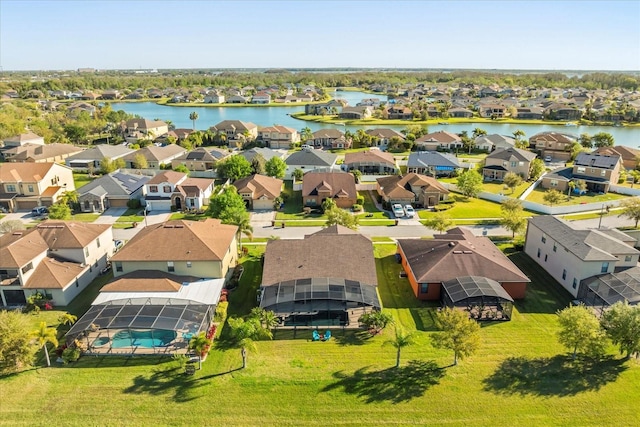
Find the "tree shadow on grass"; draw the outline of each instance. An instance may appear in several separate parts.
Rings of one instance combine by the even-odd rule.
[[[338,345],[345,346],[362,345],[367,344],[369,340],[373,338],[372,334],[365,330],[356,330],[352,331],[345,331],[340,334],[336,333],[332,335],[332,337]]]
[[[205,383],[201,382],[194,376],[188,376],[180,369],[176,367],[155,369],[150,376],[140,375],[134,378],[132,385],[124,390],[125,393],[134,394],[144,393],[155,396],[172,392],[174,400],[179,403],[183,403],[191,401],[201,397],[193,393],[196,389],[205,385]]]
[[[609,383],[616,381],[620,374],[629,368],[624,365],[625,360],[608,357],[600,361],[584,360],[573,360],[567,355],[558,355],[550,358],[540,358],[512,357],[505,359],[492,375],[483,380],[484,390],[493,392],[497,394],[511,394],[543,396],[569,396],[588,391],[596,391]]]
[[[441,378],[445,375],[445,371],[437,366],[434,361],[423,361],[411,360],[407,365],[396,368],[390,368],[378,371],[368,371],[368,367],[362,368],[350,375],[340,371],[333,374],[337,381],[323,388],[322,392],[326,392],[341,388],[347,393],[356,395],[367,403],[389,402],[395,404],[409,401],[422,396],[431,387],[438,384]]]

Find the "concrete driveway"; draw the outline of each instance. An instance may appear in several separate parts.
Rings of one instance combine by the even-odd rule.
[[[267,226],[271,226],[272,222],[275,218],[275,211],[252,211],[250,214],[251,225],[255,228],[263,227]]]
[[[94,222],[96,224],[114,224],[120,216],[121,216],[126,212],[127,208],[109,208],[102,213]]]
[[[19,212],[2,214],[6,216],[0,220],[0,222],[2,222],[12,220],[19,220],[23,222],[25,224],[32,222],[33,220],[37,218],[37,217],[32,216],[30,211],[28,212]]]

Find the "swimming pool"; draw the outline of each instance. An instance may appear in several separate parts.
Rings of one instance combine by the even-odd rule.
[[[118,348],[135,346],[149,348],[165,346],[175,339],[178,334],[172,330],[123,330],[116,333],[111,340],[111,348]]]

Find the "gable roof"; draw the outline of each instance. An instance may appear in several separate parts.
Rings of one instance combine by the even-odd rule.
[[[175,159],[176,160],[206,161],[216,162],[231,155],[231,153],[222,149],[206,147],[200,147],[189,152],[184,153],[180,156]]]
[[[596,153],[588,154],[590,153],[580,152],[576,157],[574,161],[574,166],[584,166],[600,168],[607,169],[614,169],[619,162],[621,161],[621,157],[618,155],[603,155]]]
[[[179,183],[184,180],[188,176],[184,173],[171,170],[166,170],[157,174],[147,182],[147,185],[161,184],[167,182],[175,185]]]
[[[377,179],[380,188],[384,195],[391,198],[401,198],[414,197],[414,193],[411,191],[411,187],[418,187],[422,188],[424,192],[436,192],[444,194],[449,194],[448,190],[434,178],[415,173],[410,173],[403,176],[397,175],[382,177]]]
[[[640,150],[631,147],[623,146],[615,146],[611,147],[601,147],[596,149],[592,154],[611,155],[619,155],[622,159],[627,160],[631,160],[635,161],[640,155]]]
[[[192,276],[180,276],[162,271],[152,270],[138,270],[118,277],[100,289],[100,293],[107,292],[176,292],[180,290],[183,283],[190,283],[197,282],[199,279]]]
[[[278,125],[268,127],[261,128],[260,127],[259,132],[277,132],[285,134],[292,134],[296,132],[298,132],[294,129],[286,126]]]
[[[461,168],[457,158],[451,154],[447,153],[442,153],[434,151],[418,151],[410,153],[407,163],[407,167],[415,167],[417,168],[441,166],[455,168]]]
[[[217,219],[208,218],[204,221],[196,221],[176,220],[149,226],[142,230],[111,258],[114,261],[165,261],[169,260],[178,261],[222,261],[236,237],[237,226],[223,224]]]
[[[158,121],[150,120],[142,118],[135,119],[131,119],[126,122],[126,126],[129,128],[134,128],[144,130],[165,126],[168,126],[166,122],[162,121]]]
[[[628,255],[639,254],[638,250],[618,239],[611,233],[605,233],[599,230],[583,229],[575,229],[570,223],[550,215],[543,215],[529,218],[529,226],[535,226],[568,251],[583,261],[617,261],[616,255]]]
[[[344,137],[344,133],[337,129],[329,128],[325,128],[327,129],[321,129],[313,133],[312,138],[313,139],[338,139],[342,137]]]
[[[129,196],[140,188],[152,178],[145,175],[130,174],[121,172],[113,172],[113,173],[100,177],[81,187],[78,191],[79,195],[86,194],[92,192],[96,194],[94,190],[101,189],[102,193],[100,194],[108,194],[111,196]]]
[[[534,153],[529,151],[513,147],[507,148],[498,149],[494,151],[487,156],[487,159],[494,159],[510,161],[516,160],[518,161],[529,162],[538,156]]]
[[[95,224],[80,222],[51,220],[47,220],[34,227],[47,243],[48,247],[53,250],[60,249],[80,249],[85,247],[92,242],[108,229],[112,228],[110,224]]]
[[[404,254],[406,260],[418,283],[442,283],[459,277],[472,276],[485,277],[500,282],[529,282],[528,277],[486,237],[476,236],[468,230],[457,227],[441,235],[435,235],[433,240],[415,239],[398,239],[398,245]]]
[[[354,175],[343,172],[331,172],[327,173],[321,172],[308,172],[303,177],[303,181],[302,196],[313,195],[317,195],[318,191],[329,191],[329,197],[334,198],[356,198],[357,194]]]
[[[460,142],[461,138],[457,135],[453,133],[446,131],[438,131],[432,133],[426,134],[415,140],[416,143],[431,142],[445,143],[446,144],[454,142]]]
[[[128,154],[124,157],[126,160],[133,161],[138,154],[142,154],[147,160],[154,161],[162,161],[185,152],[187,151],[182,147],[176,144],[170,144],[162,147],[152,145],[148,146],[135,151]]]
[[[389,139],[394,137],[398,137],[398,138],[403,141],[407,138],[403,134],[393,129],[387,128],[376,128],[374,129],[365,130],[365,133],[371,136],[381,138],[385,138]]]
[[[246,122],[238,120],[224,120],[215,125],[210,128],[212,130],[224,130],[231,129],[237,133],[241,133],[245,131],[250,131],[258,127],[253,122]]]
[[[389,165],[395,167],[396,165],[394,156],[390,153],[382,151],[378,149],[371,149],[367,151],[353,152],[348,153],[345,155],[344,164],[361,163],[381,163]]]
[[[12,154],[10,161],[25,161],[30,159],[34,161],[76,153],[83,151],[83,149],[69,144],[65,144],[55,143],[42,145],[42,144],[25,143],[24,145],[7,150],[5,153]]]
[[[42,139],[43,137],[31,132],[21,134],[17,135],[4,139],[3,142],[7,143],[8,142],[20,142],[18,143],[26,142],[38,139]]]
[[[45,257],[38,265],[23,287],[27,289],[63,289],[84,272],[89,267],[73,262],[65,261],[50,257]]]
[[[248,150],[238,153],[238,155],[242,156],[250,162],[251,162],[256,155],[259,154],[267,161],[274,157],[278,157],[282,158],[284,156],[285,152],[268,148],[255,147]]]
[[[545,132],[541,132],[534,135],[530,138],[530,142],[536,142],[540,141],[549,142],[553,142],[570,144],[577,140],[575,136],[567,134],[560,133],[556,132],[546,131]]]
[[[130,149],[123,145],[111,145],[101,144],[82,151],[82,152],[73,155],[66,159],[67,163],[76,160],[101,160],[104,158],[110,158],[110,159],[122,157],[130,153],[134,153],[134,150]]]
[[[325,229],[301,239],[290,240],[286,239],[269,241],[265,250],[262,280],[262,285],[270,285],[285,281],[300,279],[333,277],[342,278],[372,285],[377,285],[377,276],[372,243],[368,238],[356,232],[347,232],[338,226]]]
[[[488,142],[493,145],[505,145],[514,146],[515,142],[514,138],[508,136],[497,134],[486,135],[480,136],[475,139],[475,145],[482,145]]]
[[[304,149],[301,151],[297,151],[290,155],[285,161],[286,164],[290,166],[319,166],[330,167],[334,165],[337,160],[337,155],[320,150],[310,149]]]
[[[0,182],[40,182],[46,174],[53,168],[68,168],[65,166],[50,162],[44,163],[34,163],[29,162],[25,163],[6,163],[0,164]]]
[[[0,236],[0,267],[4,268],[20,268],[32,260],[37,256],[48,250],[49,248],[43,238],[33,229],[29,230],[22,230],[11,233],[6,233]]]
[[[252,193],[252,199],[258,199],[265,196],[269,199],[274,199],[280,195],[282,190],[283,180],[263,175],[256,174],[237,180],[233,184],[237,189],[239,193]]]

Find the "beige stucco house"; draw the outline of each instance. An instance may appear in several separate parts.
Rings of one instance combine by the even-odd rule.
[[[489,154],[485,159],[485,165],[483,168],[483,176],[485,180],[493,180],[502,181],[507,173],[514,173],[518,175],[524,180],[528,180],[530,176],[530,169],[532,160],[536,158],[536,154],[529,151],[513,147],[505,149],[498,149]]]
[[[63,192],[75,190],[72,170],[66,166],[55,163],[5,163],[0,165],[0,202],[0,206],[11,212],[18,210],[29,210],[38,206],[49,206],[54,203]]]

